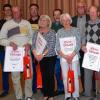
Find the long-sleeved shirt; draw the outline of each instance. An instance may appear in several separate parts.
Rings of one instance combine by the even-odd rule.
[[[4,46],[8,46],[10,42],[13,42],[19,46],[22,46],[26,44],[27,43],[31,43],[29,42],[33,40],[30,40],[30,38],[32,35],[32,30],[31,25],[27,20],[23,20],[23,18],[19,23],[15,22],[12,18],[12,20],[10,20],[5,23],[4,24],[0,32],[0,44]]]
[[[86,40],[84,42],[85,45],[85,42],[90,42],[98,44],[100,44],[100,19],[98,19],[94,22],[91,21],[91,20],[87,23],[86,24],[86,39],[85,37]]]
[[[62,38],[69,37],[73,37],[73,35],[76,39],[76,45],[75,50],[78,55],[80,55],[78,53],[80,49],[81,41],[80,43],[81,39],[80,41],[81,38],[80,35],[79,31],[80,32],[78,28],[72,27],[71,29],[67,30],[66,30],[63,28],[59,30],[58,30],[57,34],[56,43],[56,49],[57,51],[61,51],[60,40]]]
[[[0,31],[3,25],[6,21],[6,19],[1,19],[0,22]],[[0,45],[0,52],[3,51],[4,51],[4,46]]]
[[[55,56],[56,54],[55,49],[56,39],[56,35],[54,31],[53,30],[49,30],[48,32],[43,34],[43,36],[47,43],[46,48],[44,50],[48,49],[48,53],[45,57]],[[35,32],[33,36],[32,43],[32,50],[35,50],[36,48],[36,43],[37,35],[39,31],[39,30]]]

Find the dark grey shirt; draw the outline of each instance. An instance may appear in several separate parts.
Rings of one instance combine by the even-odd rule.
[[[77,22],[77,26],[80,30],[81,36],[81,42],[83,45],[84,39],[83,41],[83,37],[85,33],[85,28],[86,20],[86,16],[84,15],[80,17],[79,16]]]

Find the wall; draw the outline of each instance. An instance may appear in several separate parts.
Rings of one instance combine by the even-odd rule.
[[[52,13],[55,8],[60,8],[64,11],[62,12],[67,12],[71,14],[72,16],[76,14],[76,8],[77,2],[80,0],[0,0],[0,10],[1,14],[0,12],[0,17],[1,19],[3,15],[1,10],[3,5],[6,3],[10,3],[12,5],[17,5],[21,7],[24,18],[29,18],[30,14],[29,16],[29,7],[30,3],[37,3],[39,5],[40,9],[40,14],[47,14],[52,17]],[[95,5],[100,6],[100,0],[86,0],[87,6],[87,8],[92,5]]]

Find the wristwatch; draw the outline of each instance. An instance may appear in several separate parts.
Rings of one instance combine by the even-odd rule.
[[[44,53],[41,55],[45,56],[47,54]]]

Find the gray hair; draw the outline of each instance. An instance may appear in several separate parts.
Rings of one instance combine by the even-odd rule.
[[[51,18],[47,15],[41,15],[39,19],[40,20],[41,19],[45,19],[49,21],[49,23],[48,27],[51,28],[52,23]]]
[[[62,24],[62,19],[64,18],[69,19],[71,25],[72,21],[72,19],[70,15],[67,13],[65,13],[60,16],[60,21]]]

